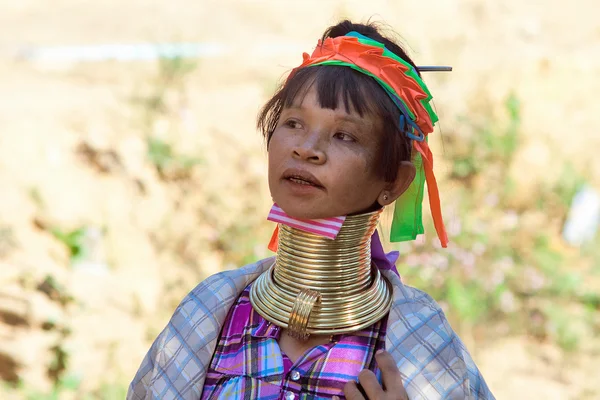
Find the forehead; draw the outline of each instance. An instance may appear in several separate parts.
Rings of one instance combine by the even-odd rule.
[[[301,95],[296,96],[293,101],[286,109],[306,111],[322,110],[326,110],[333,113],[336,119],[338,119],[366,126],[371,127],[375,124],[378,118],[369,113],[361,115],[351,104],[348,110],[344,105],[343,99],[340,98],[337,104],[339,107],[333,108],[324,107],[319,100],[318,95],[318,90],[312,85]]]
[[[381,116],[385,113],[382,106],[387,101],[391,101],[383,89],[371,78],[350,68],[341,66],[316,66],[305,68],[299,71],[286,83],[282,93],[282,107],[286,108],[305,104],[309,93],[313,103],[317,104],[322,108],[341,111],[347,114],[357,114],[361,117],[370,116],[370,117]]]

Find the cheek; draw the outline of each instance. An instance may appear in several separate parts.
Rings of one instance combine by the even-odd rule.
[[[371,180],[371,174],[368,173],[368,166],[366,158],[362,155],[349,157],[339,163],[339,168],[336,168],[336,180],[345,184],[339,189],[346,190],[351,190],[352,192],[359,191],[368,186]]]
[[[362,178],[367,178],[366,177],[371,175],[373,159],[374,159],[370,151],[364,150],[357,152],[354,156],[354,161],[352,164],[353,173],[358,175]]]
[[[269,142],[268,149],[269,152],[280,152],[284,148],[289,145],[290,135],[286,135],[286,132],[282,132],[275,130],[272,135]]]
[[[275,132],[270,141],[268,148],[267,156],[268,164],[268,178],[270,183],[277,179],[279,175],[282,171],[280,170],[287,157],[286,156],[287,154],[285,141],[282,140],[281,135],[277,136]]]
[[[373,163],[375,159],[369,152],[363,154],[354,161],[356,162],[345,164],[348,166],[342,170],[341,177],[346,183],[346,187],[359,197],[361,196],[370,197],[373,192],[379,192],[381,185],[381,180],[375,172],[375,167]]]
[[[277,154],[271,150],[269,150],[268,155],[268,178],[270,182],[273,179],[276,174],[277,167],[279,163],[276,157]]]
[[[268,159],[269,163],[269,167],[279,158],[281,157],[282,150],[281,140],[273,134],[269,143],[267,150]]]

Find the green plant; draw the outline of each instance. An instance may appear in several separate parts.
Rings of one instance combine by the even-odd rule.
[[[52,353],[52,358],[49,366],[48,367],[48,375],[52,381],[61,385],[65,384],[63,375],[67,369],[70,356],[69,354],[62,344],[64,338],[69,335],[62,332],[59,342],[50,348],[50,352]],[[70,384],[72,380],[65,381]]]
[[[10,252],[17,248],[18,244],[14,232],[10,226],[4,225],[0,225],[0,258],[6,257]]]
[[[31,187],[28,192],[29,197],[33,202],[39,209],[44,209],[45,207],[45,203],[40,191],[37,187]]]
[[[185,96],[185,82],[188,77],[197,67],[196,61],[180,57],[164,57],[158,59],[157,66],[157,75],[151,80],[152,84],[148,94],[133,96],[134,103],[140,106],[144,110],[145,120],[147,124],[152,123],[158,115],[169,114],[169,103],[168,98],[171,93],[176,92],[178,100],[182,100]]]
[[[476,175],[491,167],[499,166],[502,173],[498,180],[502,182],[512,162],[519,144],[519,134],[521,122],[521,104],[517,96],[513,93],[506,98],[504,105],[504,110],[507,117],[507,122],[501,124],[496,119],[488,117],[484,114],[474,119],[463,117],[459,119],[470,128],[471,134],[466,136],[460,136],[455,139],[450,139],[449,145],[446,149],[452,161],[451,178],[461,180],[470,180]],[[490,112],[488,109],[483,112]]]
[[[559,176],[553,186],[549,191],[554,192],[561,204],[565,209],[569,207],[573,198],[579,189],[583,187],[586,181],[586,180],[573,165],[572,162],[565,162],[562,168]]]
[[[200,157],[196,157],[177,154],[173,149],[172,145],[156,137],[147,137],[147,156],[149,160],[155,167],[160,176],[164,179],[173,179],[177,178],[188,177],[191,169],[195,166],[203,162]]]
[[[8,395],[13,394],[18,394],[19,398],[29,400],[63,400],[67,394],[74,394],[79,388],[82,380],[76,375],[70,375],[54,383],[53,388],[46,392],[38,390],[33,388],[21,381],[15,385],[11,386],[4,385],[3,389],[0,393]]]
[[[486,309],[487,297],[480,285],[473,281],[465,282],[453,277],[448,280],[444,297],[446,297],[451,309],[458,313],[459,317],[464,321],[471,323],[477,322],[485,313]]]
[[[568,313],[563,307],[549,306],[545,311],[546,316],[548,317],[550,332],[555,339],[557,344],[564,350],[568,352],[571,352],[577,349],[580,343],[581,337],[573,327],[573,316]]]
[[[122,383],[113,382],[111,383],[103,383],[98,390],[96,394],[95,398],[99,400],[121,400],[126,398],[127,392],[127,385]]]
[[[45,294],[52,300],[58,302],[62,307],[66,306],[71,303],[74,302],[74,298],[67,292],[66,288],[62,285],[51,275],[46,275],[44,279],[37,285],[36,289]]]
[[[73,230],[65,231],[57,227],[51,227],[50,232],[55,238],[61,242],[68,248],[71,262],[77,261],[83,258],[87,255],[87,251],[85,239],[86,235],[87,227],[83,226]]]
[[[179,180],[189,178],[192,169],[203,162],[202,158],[198,156],[187,155],[178,153],[170,142],[164,137],[173,132],[155,132],[159,121],[167,121],[166,125],[170,130],[173,125],[170,121],[179,119],[181,109],[185,108],[186,98],[186,81],[190,74],[196,69],[197,65],[195,61],[180,57],[164,58],[159,59],[157,65],[157,72],[147,93],[134,97],[134,104],[138,105],[142,112],[142,127],[146,141],[146,153],[148,161],[154,166],[162,180]]]
[[[180,56],[175,57],[162,57],[158,59],[158,75],[157,80],[161,83],[163,87],[176,87],[181,89],[185,82],[185,80],[190,74],[196,70],[197,66],[197,61],[194,59],[190,59]]]

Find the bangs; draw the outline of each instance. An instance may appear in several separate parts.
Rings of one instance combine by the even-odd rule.
[[[375,80],[351,68],[342,66],[313,66],[301,69],[288,81],[282,90],[281,97],[283,108],[288,108],[295,104],[301,104],[310,89],[315,89],[320,107],[335,110],[343,106],[346,113],[358,113],[362,118],[367,114],[381,117],[381,112],[377,106],[381,101],[376,94],[383,95],[386,99],[388,96]]]

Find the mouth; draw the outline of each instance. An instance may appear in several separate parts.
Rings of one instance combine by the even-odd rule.
[[[315,176],[308,172],[304,170],[294,169],[289,169],[284,172],[282,177],[283,179],[298,185],[310,186],[322,189],[324,189],[324,187],[321,183]]]

